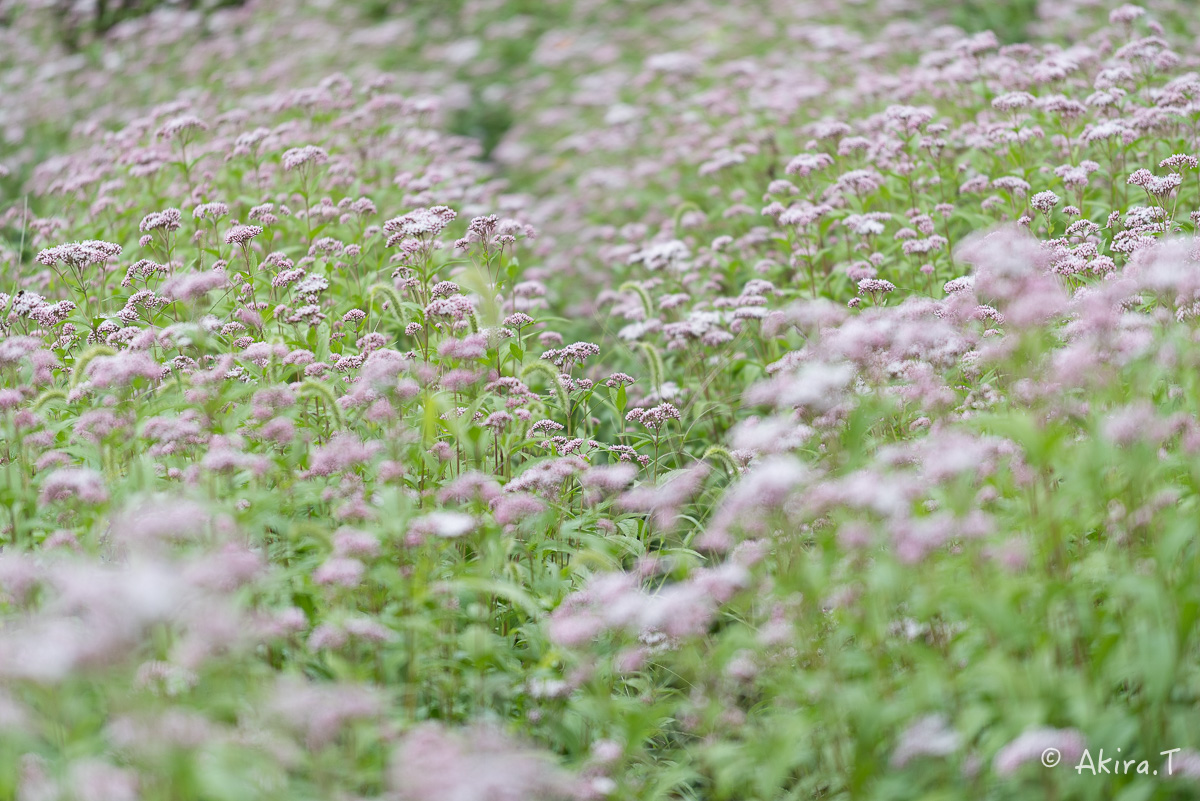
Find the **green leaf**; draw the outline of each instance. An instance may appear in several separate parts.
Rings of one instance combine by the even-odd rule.
[[[528,612],[531,616],[538,617],[545,611],[535,598],[520,587],[499,580],[476,577],[467,577],[454,580],[453,587],[477,593],[495,595],[505,599]]]

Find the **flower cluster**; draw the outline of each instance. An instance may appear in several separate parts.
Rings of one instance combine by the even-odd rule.
[[[277,3],[136,5],[18,3],[0,27],[0,240],[0,794],[23,799],[282,797],[445,799],[1052,797],[1187,796],[1200,771],[1193,731],[1198,567],[1191,531],[1200,494],[1200,164],[1197,20],[1165,3],[1100,9],[1083,0],[1043,3],[1022,30],[966,31],[978,19],[934,2],[598,3],[549,0],[538,16],[507,0],[378,15],[285,0]],[[1038,764],[1051,748],[1069,765],[1106,740],[1140,764],[1165,730],[1180,738],[1171,774],[1086,783]]]

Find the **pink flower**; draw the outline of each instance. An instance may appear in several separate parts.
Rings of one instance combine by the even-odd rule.
[[[1128,25],[1145,15],[1146,11],[1140,6],[1129,4],[1125,4],[1110,12],[1109,18],[1109,22],[1113,24],[1123,24]]]
[[[327,163],[329,159],[328,152],[322,148],[311,145],[293,148],[284,153],[281,160],[285,170],[292,171],[311,163],[317,165]]]
[[[331,476],[369,462],[382,447],[378,442],[363,442],[350,433],[338,433],[325,445],[314,449],[310,458],[310,472],[315,475]]]
[[[492,507],[494,520],[501,525],[507,525],[515,523],[542,512],[545,508],[545,504],[534,496],[524,493],[509,493],[495,500]]]
[[[416,535],[420,537],[432,535],[445,539],[454,539],[468,534],[477,527],[478,521],[470,515],[453,511],[437,511],[415,519],[409,525],[410,536]]]
[[[263,230],[260,226],[252,225],[235,225],[226,233],[224,238],[226,243],[231,244],[245,245],[254,238],[262,234]]]
[[[97,759],[82,759],[72,763],[69,772],[69,782],[73,789],[72,797],[78,801],[137,801],[142,797],[139,791],[139,778],[137,773],[132,770],[118,767]]]
[[[1032,106],[1035,102],[1035,98],[1027,92],[1018,91],[1014,92],[1009,92],[998,96],[992,100],[992,107],[1002,111],[1011,111]]]
[[[1180,777],[1194,781],[1200,781],[1200,752],[1193,749],[1183,749],[1178,753],[1169,755],[1160,772],[1164,775],[1172,777]]]
[[[428,208],[421,208],[397,218],[390,219],[384,223],[384,231],[391,235],[387,241],[389,248],[410,237],[422,238],[435,236],[441,233],[458,215],[455,211],[445,206],[435,206]]]
[[[220,202],[213,202],[197,205],[193,210],[193,218],[207,220],[214,222],[229,215],[229,208],[227,204]]]
[[[52,266],[58,263],[66,263],[78,268],[94,264],[101,264],[121,254],[123,248],[117,244],[96,240],[79,241],[42,250],[36,257],[38,263],[48,266]]]
[[[881,279],[871,278],[863,279],[858,282],[858,289],[859,295],[869,294],[873,296],[879,294],[887,294],[895,291],[895,285],[888,281]]]
[[[125,351],[115,355],[97,357],[86,365],[87,386],[99,388],[109,388],[126,387],[139,377],[152,382],[162,377],[163,367],[142,351]]]
[[[49,474],[43,482],[40,497],[42,503],[49,503],[54,501],[76,499],[88,504],[98,504],[106,502],[109,496],[102,477],[98,472],[89,468],[62,468]]]
[[[1059,204],[1060,198],[1054,193],[1050,191],[1044,191],[1036,194],[1030,199],[1030,203],[1033,208],[1047,215]]]
[[[455,733],[439,723],[423,723],[406,733],[394,755],[389,773],[391,787],[405,801],[546,801],[577,796],[572,778],[559,768],[552,757],[510,739],[497,728],[479,724]]]
[[[327,585],[335,585],[345,587],[355,587],[360,584],[365,572],[365,565],[357,559],[339,556],[331,558],[318,567],[312,574],[313,581],[318,584]]]
[[[279,679],[270,702],[270,710],[289,726],[304,735],[306,746],[315,750],[329,744],[343,728],[354,721],[378,716],[383,710],[383,701],[373,688],[352,684],[318,683],[290,677]]]
[[[369,532],[347,527],[343,527],[334,534],[334,553],[339,557],[374,557],[378,555],[380,550],[380,545],[377,537]]]
[[[178,230],[181,225],[182,216],[179,208],[170,208],[163,211],[152,213],[143,218],[138,229],[143,233],[147,233],[156,230],[171,232]]]
[[[175,139],[186,140],[195,133],[208,130],[209,126],[198,117],[192,114],[185,114],[171,119],[156,131],[156,137],[168,141]]]
[[[1006,745],[997,752],[993,762],[993,768],[999,775],[1010,775],[1022,766],[1031,762],[1039,761],[1046,750],[1052,748],[1057,750],[1064,764],[1072,764],[1078,761],[1087,747],[1085,737],[1076,729],[1059,729],[1044,727],[1028,730]]]
[[[802,177],[806,177],[814,172],[825,169],[833,164],[833,158],[826,153],[803,153],[794,157],[785,167],[785,173],[798,175]]]

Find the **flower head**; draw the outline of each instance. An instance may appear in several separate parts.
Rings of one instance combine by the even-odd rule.
[[[328,162],[329,158],[328,152],[322,148],[311,145],[290,149],[283,154],[281,161],[285,170],[292,171],[309,164],[320,165]]]
[[[122,247],[116,244],[98,240],[89,240],[79,242],[69,243],[41,250],[36,258],[38,263],[48,266],[52,266],[59,263],[69,264],[77,268],[94,264],[101,264],[121,254]]]
[[[241,224],[233,226],[226,234],[224,238],[226,243],[231,244],[244,245],[263,233],[263,228],[256,225],[248,225]]]

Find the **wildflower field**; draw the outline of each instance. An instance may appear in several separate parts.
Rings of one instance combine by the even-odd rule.
[[[403,801],[1196,799],[1200,792],[1200,19],[1191,0],[1147,0],[1142,7],[1086,0],[414,0],[0,1],[0,799],[27,801]]]

